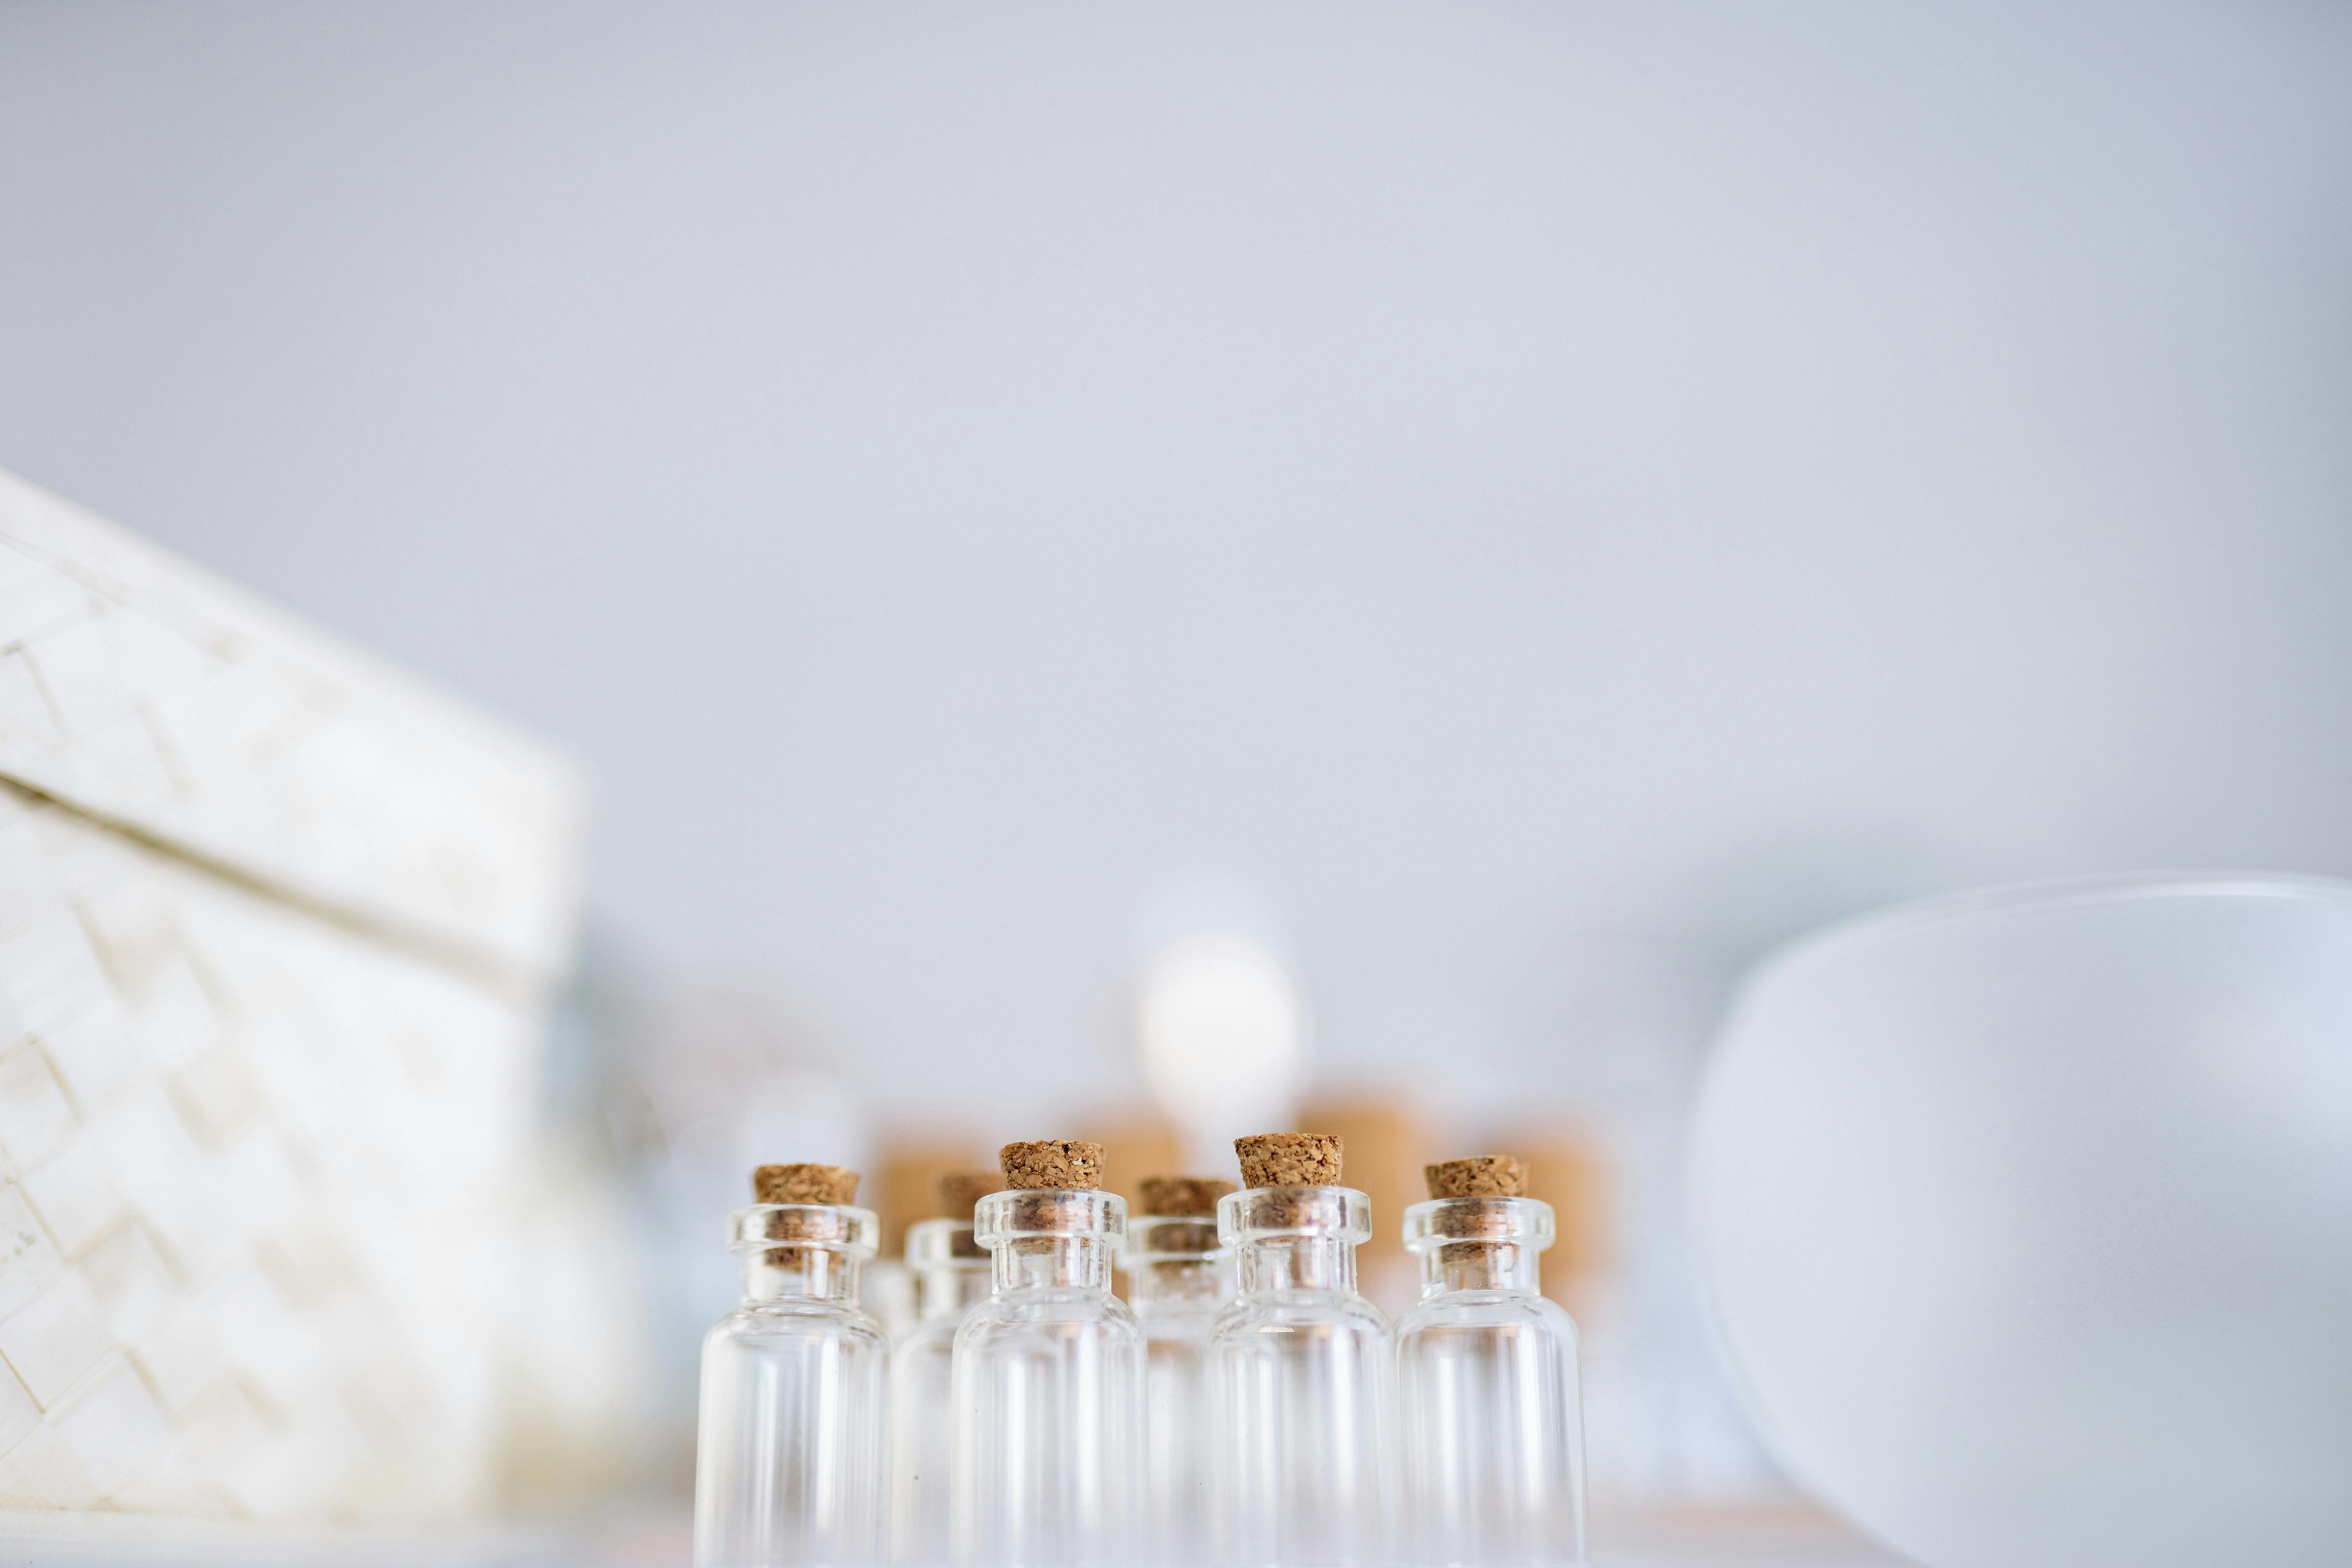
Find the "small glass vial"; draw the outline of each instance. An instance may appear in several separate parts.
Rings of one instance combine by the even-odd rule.
[[[1538,1292],[1538,1254],[1555,1239],[1551,1207],[1525,1195],[1520,1163],[1507,1156],[1488,1156],[1428,1167],[1432,1201],[1413,1205],[1404,1215],[1404,1245],[1423,1262],[1423,1295],[1398,1323],[1398,1362],[1410,1559],[1423,1564],[1565,1566],[1585,1563],[1583,1463],[1577,1332],[1570,1315]]]
[[[753,1177],[756,1203],[732,1215],[730,1246],[745,1263],[744,1302],[711,1330],[704,1342],[698,1436],[694,1562],[702,1568],[781,1568],[784,1565],[869,1563],[878,1561],[883,1543],[887,1480],[884,1444],[887,1343],[881,1327],[856,1305],[860,1267],[878,1249],[879,1223],[870,1211],[851,1206],[857,1173],[823,1165],[761,1166]]]
[[[1215,1217],[1217,1201],[1234,1190],[1232,1183],[1213,1179],[1155,1177],[1143,1180],[1139,1195],[1147,1212],[1129,1220],[1121,1266],[1129,1276],[1130,1299],[1147,1342],[1143,1553],[1147,1562],[1170,1568],[1202,1568],[1211,1553],[1210,1399],[1205,1347],[1217,1313],[1234,1294],[1231,1256],[1218,1239]]]
[[[917,1323],[897,1342],[891,1356],[891,1556],[894,1563],[934,1568],[952,1559],[950,1500],[953,1454],[952,1352],[955,1335],[969,1310],[990,1295],[990,1255],[975,1239],[971,1215],[978,1198],[1002,1185],[994,1172],[950,1173],[938,1183],[941,1216],[916,1223],[908,1229],[905,1261],[913,1279]]]
[[[1247,1190],[1224,1196],[1218,1208],[1220,1239],[1236,1250],[1238,1295],[1217,1317],[1208,1348],[1214,1394],[1215,1529],[1219,1560],[1235,1568],[1385,1563],[1395,1560],[1393,1342],[1388,1321],[1358,1291],[1355,1249],[1371,1235],[1370,1203],[1364,1193],[1340,1186],[1341,1141],[1327,1135],[1280,1134],[1236,1141]]]
[[[956,1423],[952,1530],[957,1561],[971,1568],[1124,1568],[1135,1560],[1142,1479],[1144,1337],[1135,1314],[1111,1293],[1111,1271],[1127,1220],[1122,1198],[1098,1190],[1101,1146],[1073,1140],[1008,1144],[1002,1154],[1008,1189],[981,1198],[975,1213],[975,1237],[992,1255],[992,1295],[968,1312],[956,1336],[952,1363]]]

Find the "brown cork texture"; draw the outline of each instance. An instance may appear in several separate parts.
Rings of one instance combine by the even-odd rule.
[[[948,1173],[939,1177],[936,1185],[938,1217],[970,1223],[979,1198],[1005,1188],[1002,1175],[996,1171],[968,1170]]]
[[[1486,1155],[1448,1161],[1425,1166],[1424,1176],[1431,1199],[1474,1197],[1520,1197],[1526,1195],[1527,1181],[1525,1167],[1517,1158],[1508,1155]]]
[[[1100,1143],[1079,1140],[1047,1140],[1008,1143],[999,1152],[1005,1190],[1095,1190],[1100,1188],[1104,1152]]]
[[[769,1204],[853,1205],[860,1179],[857,1172],[832,1165],[811,1163],[761,1165],[752,1173],[752,1187],[755,1202]]]
[[[1244,1184],[1252,1188],[1297,1185],[1329,1186],[1342,1184],[1343,1143],[1338,1136],[1311,1133],[1274,1133],[1238,1138],[1235,1147]]]
[[[1144,1177],[1138,1187],[1142,1215],[1158,1217],[1211,1216],[1215,1215],[1218,1200],[1235,1190],[1234,1184],[1221,1179],[1175,1176]]]

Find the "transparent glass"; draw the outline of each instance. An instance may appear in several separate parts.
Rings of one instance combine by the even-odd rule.
[[[1143,1216],[1131,1220],[1121,1261],[1129,1281],[1129,1297],[1147,1341],[1145,1457],[1142,1551],[1146,1562],[1173,1568],[1199,1568],[1210,1559],[1210,1404],[1206,1349],[1216,1314],[1234,1294],[1232,1255],[1219,1244],[1213,1217]]]
[[[820,1205],[754,1205],[733,1214],[730,1247],[744,1260],[744,1302],[711,1330],[704,1342],[698,1439],[694,1562],[702,1568],[767,1568],[771,1565],[868,1563],[880,1558],[886,1500],[885,1410],[887,1346],[881,1326],[856,1305],[859,1268],[878,1247],[879,1223],[869,1210]]]
[[[952,1400],[952,1352],[956,1334],[970,1309],[990,1294],[991,1270],[987,1251],[975,1241],[972,1223],[941,1218],[918,1222],[908,1229],[907,1263],[914,1279],[918,1322],[894,1348],[891,1360],[891,1557],[896,1563],[925,1566],[947,1563],[952,1557],[950,1498],[955,1428]]]
[[[1424,1202],[1407,1209],[1404,1243],[1423,1266],[1423,1295],[1398,1321],[1397,1360],[1408,1555],[1418,1564],[1560,1565],[1584,1563],[1584,1478],[1577,1334],[1569,1314],[1539,1294],[1538,1256],[1555,1238],[1550,1206],[1525,1197],[1465,1197]]]
[[[1393,1338],[1385,1317],[1357,1290],[1355,1248],[1371,1236],[1369,1198],[1341,1186],[1252,1188],[1222,1198],[1218,1213],[1220,1240],[1236,1250],[1237,1296],[1216,1318],[1208,1350],[1214,1398],[1214,1531],[1219,1560],[1236,1568],[1370,1564],[1394,1561]]]
[[[1136,1314],[1111,1293],[1111,1268],[1126,1226],[1124,1200],[1108,1192],[1034,1190],[991,1193],[976,1205],[975,1238],[992,1253],[992,1294],[968,1312],[954,1340],[953,1373],[956,1434],[951,1509],[957,1561],[976,1568],[1119,1568],[1135,1561],[1142,1481],[1145,1340]]]

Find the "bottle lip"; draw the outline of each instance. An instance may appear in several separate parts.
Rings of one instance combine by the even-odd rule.
[[[972,1235],[981,1247],[992,1250],[1008,1242],[1027,1238],[1096,1239],[1123,1244],[1127,1221],[1126,1202],[1116,1194],[1092,1189],[1015,1189],[989,1194],[980,1199],[975,1209]]]
[[[1428,1200],[1409,1206],[1403,1217],[1403,1243],[1408,1251],[1422,1255],[1448,1245],[1465,1243],[1511,1243],[1539,1252],[1552,1246],[1556,1237],[1555,1216],[1549,1204],[1530,1197],[1470,1196]]]
[[[756,1204],[733,1211],[730,1223],[730,1250],[740,1253],[789,1247],[832,1251],[857,1260],[871,1259],[879,1251],[880,1224],[875,1212],[856,1206],[805,1204]]]
[[[1254,1187],[1224,1195],[1218,1204],[1217,1225],[1220,1242],[1226,1247],[1287,1238],[1338,1239],[1353,1246],[1367,1242],[1372,1235],[1370,1197],[1360,1190],[1339,1186],[1298,1186]]]
[[[984,1269],[988,1265],[988,1253],[975,1241],[973,1223],[941,1217],[915,1222],[907,1228],[905,1259],[910,1267]]]
[[[1209,1215],[1130,1215],[1122,1251],[1122,1263],[1129,1266],[1155,1261],[1213,1261],[1225,1256],[1228,1249],[1220,1238],[1215,1220]]]

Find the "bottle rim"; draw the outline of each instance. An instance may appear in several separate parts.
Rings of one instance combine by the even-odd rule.
[[[872,1259],[879,1251],[880,1222],[875,1212],[856,1206],[805,1204],[755,1204],[735,1211],[730,1215],[729,1249],[734,1252],[764,1251],[784,1247],[832,1251],[857,1260]]]
[[[1407,1250],[1419,1256],[1451,1244],[1508,1243],[1541,1252],[1556,1241],[1556,1219],[1549,1204],[1528,1197],[1468,1196],[1427,1200],[1410,1206],[1403,1216],[1402,1238]]]
[[[973,1237],[982,1248],[992,1250],[1005,1243],[1032,1238],[1108,1240],[1116,1247],[1123,1243],[1127,1222],[1126,1201],[1116,1194],[1092,1189],[1013,1189],[985,1194],[975,1206]]]
[[[988,1267],[988,1253],[976,1243],[973,1222],[940,1217],[915,1222],[907,1228],[905,1260],[909,1267],[984,1269]]]
[[[1217,1207],[1217,1227],[1221,1244],[1230,1247],[1285,1239],[1333,1239],[1358,1247],[1372,1236],[1370,1197],[1360,1190],[1335,1185],[1252,1187],[1223,1196]]]
[[[1123,1258],[1132,1264],[1158,1261],[1214,1261],[1225,1256],[1229,1249],[1220,1237],[1216,1222],[1211,1215],[1130,1215],[1122,1251]]]

